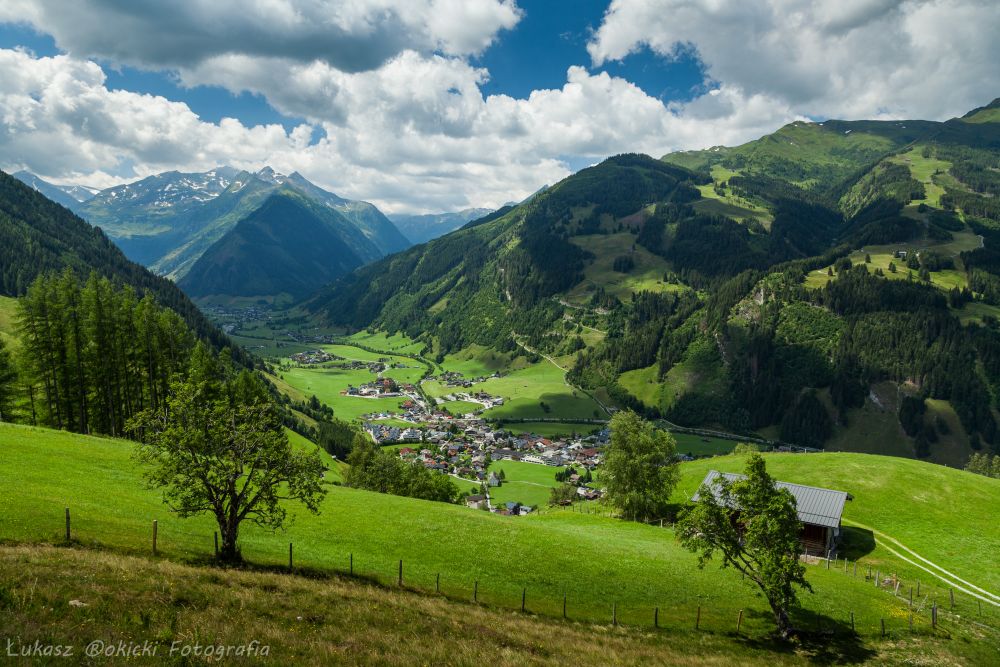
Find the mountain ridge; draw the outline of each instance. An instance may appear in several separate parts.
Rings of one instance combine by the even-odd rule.
[[[237,223],[199,257],[188,272],[178,282],[178,286],[193,297],[222,296],[272,296],[287,294],[295,298],[302,298],[332,279],[381,256],[381,252],[364,233],[334,209],[318,204],[295,187],[285,184],[270,194],[263,204]]]

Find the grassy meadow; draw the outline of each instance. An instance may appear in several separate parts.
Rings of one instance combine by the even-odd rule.
[[[355,573],[386,583],[395,581],[399,559],[403,559],[406,585],[432,591],[438,572],[444,594],[468,599],[477,580],[480,603],[518,607],[523,587],[527,589],[532,611],[560,617],[565,594],[571,619],[606,623],[614,604],[621,624],[650,625],[652,608],[659,605],[661,626],[689,630],[698,606],[702,606],[702,628],[714,633],[731,634],[738,610],[745,609],[743,631],[751,637],[764,637],[771,628],[764,603],[731,570],[697,569],[694,556],[678,547],[671,530],[569,511],[555,511],[532,517],[506,518],[453,506],[332,486],[318,517],[293,509],[294,523],[285,531],[277,534],[247,526],[242,535],[244,556],[265,567],[287,563],[288,542],[294,542],[297,563],[303,567],[344,571],[353,553]],[[159,553],[172,560],[202,562],[211,555],[213,525],[206,516],[181,521],[166,511],[157,492],[145,488],[140,471],[129,457],[130,443],[3,424],[0,428],[0,506],[0,539],[16,542],[62,542],[63,507],[72,508],[74,543],[136,554],[148,553],[151,520],[159,519]],[[1000,483],[959,471],[898,459],[848,454],[768,455],[769,468],[779,479],[837,487],[855,494],[845,513],[845,520],[880,530],[965,579],[995,591],[1000,579],[991,562],[1000,538],[992,512],[1000,498]],[[924,593],[942,602],[947,588],[874,542],[863,527],[852,532],[849,547],[853,558],[862,557],[862,575],[811,565],[807,576],[817,592],[803,596],[801,623],[843,628],[852,610],[865,641],[877,646],[876,629],[884,617],[898,645],[908,617],[902,600],[864,580],[864,565],[898,573],[906,582],[921,578]],[[721,457],[682,465],[682,482],[675,499],[680,503],[696,488],[708,468],[740,469],[740,457]],[[937,643],[923,613],[916,617],[918,643]],[[984,633],[995,638],[996,610],[984,609]],[[959,594],[956,613],[971,614],[972,598]],[[957,637],[967,632],[956,618],[947,631]],[[963,498],[960,514],[940,498]],[[982,657],[980,645],[972,641],[961,648]]]
[[[490,470],[498,473],[503,470],[506,478],[500,487],[490,488],[490,495],[494,505],[509,502],[519,502],[525,505],[537,507],[545,507],[550,497],[551,489],[561,485],[555,479],[555,474],[562,468],[507,460],[492,462]]]

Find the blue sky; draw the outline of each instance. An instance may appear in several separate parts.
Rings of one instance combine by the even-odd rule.
[[[770,0],[706,3],[678,0],[293,0],[248,3],[244,0],[3,0],[0,4],[0,170],[27,169],[53,181],[103,187],[167,170],[202,171],[221,164],[299,173],[342,196],[372,201],[389,212],[429,212],[495,205],[520,198],[616,152],[641,152],[656,156],[672,151],[741,144],[796,120],[831,118],[950,118],[1000,95],[1000,11],[984,0]]]

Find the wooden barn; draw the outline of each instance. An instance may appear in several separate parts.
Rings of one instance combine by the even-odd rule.
[[[846,501],[853,498],[846,492],[779,481],[775,481],[775,487],[787,489],[795,499],[799,519],[803,525],[800,540],[803,551],[810,554],[825,556],[831,551],[835,551],[841,535],[841,518]],[[743,475],[709,470],[701,486],[707,485],[710,489],[720,477],[730,482],[743,479]],[[691,499],[696,502],[699,498],[697,491]]]

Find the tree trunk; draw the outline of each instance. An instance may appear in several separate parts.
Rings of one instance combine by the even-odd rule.
[[[222,544],[220,550],[220,561],[231,563],[240,563],[242,559],[238,545],[239,521],[234,517],[227,516],[219,519],[220,534],[222,539]]]
[[[769,601],[775,620],[777,626],[778,632],[782,639],[788,639],[795,633],[789,617],[785,608],[774,602]]]

